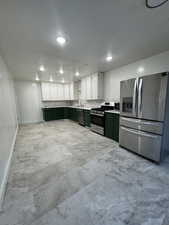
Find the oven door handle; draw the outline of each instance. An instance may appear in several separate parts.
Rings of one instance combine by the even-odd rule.
[[[91,113],[90,115],[102,117],[103,117],[105,116],[100,114],[100,115],[94,113]]]

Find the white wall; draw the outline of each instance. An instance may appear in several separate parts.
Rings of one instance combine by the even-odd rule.
[[[14,83],[16,95],[17,109],[18,118],[19,124],[34,123],[40,122],[43,121],[42,107],[47,107],[64,106],[68,106],[72,103],[69,101],[48,101],[42,102],[42,97],[41,86],[39,82],[22,81],[16,80]]]
[[[17,118],[16,113],[15,96],[14,91],[13,82],[5,64],[4,63],[1,56],[0,57],[0,205],[1,207],[2,197],[4,193],[4,189],[7,177],[8,169],[10,164],[10,160],[12,155],[13,150],[17,128]]]
[[[128,65],[122,67],[115,70],[110,71],[106,73],[105,72],[104,81],[104,96],[107,101],[119,101],[120,99],[120,81],[139,76],[138,75],[137,70],[140,67],[144,67],[144,72],[140,75],[147,75],[151,74],[165,71],[169,71],[169,51],[162,53],[158,55],[155,55],[149,58],[144,59]]]
[[[29,123],[34,123],[39,122],[43,120],[41,106],[42,108],[41,97],[41,90],[40,83],[35,82],[23,81],[15,81],[15,89],[17,102],[18,120],[20,124]]]

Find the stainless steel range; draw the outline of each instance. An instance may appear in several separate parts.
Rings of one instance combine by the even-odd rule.
[[[105,119],[105,111],[109,110],[113,110],[115,108],[112,106],[108,106],[104,105],[98,108],[92,108],[90,116],[91,116],[91,130],[99,134],[104,135]]]

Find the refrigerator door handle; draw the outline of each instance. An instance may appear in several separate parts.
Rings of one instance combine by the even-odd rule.
[[[138,95],[138,116],[141,117],[142,111],[142,92],[143,80],[141,79],[139,80]]]
[[[157,122],[143,121],[139,119],[134,119],[125,117],[121,117],[121,119],[127,121],[135,123],[137,123],[145,125],[156,125],[156,126],[160,124],[161,124],[161,122]]]
[[[148,134],[144,132],[139,131],[135,131],[135,130],[128,128],[122,127],[120,128],[130,133],[137,134],[135,135],[142,136],[152,138],[159,138],[159,135]]]
[[[136,115],[136,108],[137,94],[138,83],[138,79],[137,77],[134,84],[134,88],[133,99],[133,114]]]

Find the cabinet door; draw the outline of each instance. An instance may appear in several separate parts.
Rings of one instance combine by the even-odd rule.
[[[118,143],[119,139],[119,114],[113,114],[113,140],[117,141]]]
[[[118,142],[119,140],[119,114],[111,113],[105,113],[105,136],[114,140]]]
[[[113,119],[111,114],[109,113],[105,113],[105,136],[109,138],[113,139]]]
[[[64,100],[70,100],[70,88],[69,84],[65,84],[64,87]]]
[[[50,90],[49,83],[42,83],[41,86],[42,94],[42,98],[45,102],[46,101],[50,100]]]
[[[49,84],[50,86],[49,85],[50,91],[49,89],[50,96],[50,100],[58,100],[58,93],[57,84],[53,83],[54,84]]]
[[[68,119],[69,117],[69,108],[65,107],[64,110],[64,119]]]
[[[55,113],[56,111],[56,120],[63,119],[64,119],[64,108],[62,107],[60,108],[56,108]]]
[[[86,99],[90,99],[88,100],[92,99],[92,95],[91,90],[92,92],[91,87],[91,76],[87,76],[89,77],[86,77]]]
[[[64,100],[64,95],[63,84],[58,84],[58,100]]]
[[[81,81],[81,99],[84,100],[86,99],[86,78],[83,78]]]
[[[84,110],[84,116],[85,122],[85,126],[90,127],[90,110]]]
[[[70,85],[70,100],[74,100],[74,86],[73,81]]]
[[[92,74],[91,81],[91,91],[92,89],[91,94],[91,98],[94,99],[98,99],[98,76],[99,75],[95,74],[93,76]]]

